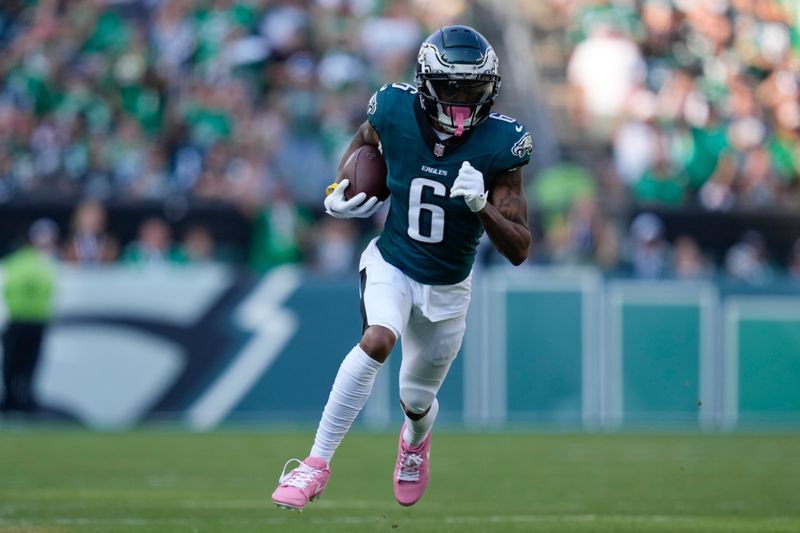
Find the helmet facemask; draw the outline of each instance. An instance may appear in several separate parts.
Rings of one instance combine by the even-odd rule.
[[[431,75],[422,77],[422,87],[420,87],[424,109],[444,132],[460,136],[466,131],[476,126],[486,118],[494,101],[499,80],[491,79],[484,80],[468,78],[460,79],[449,76]]]

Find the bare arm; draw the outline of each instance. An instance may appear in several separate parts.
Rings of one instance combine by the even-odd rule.
[[[527,220],[527,201],[522,185],[522,169],[517,169],[497,175],[494,179],[489,197],[489,201],[483,209],[477,213],[493,245],[514,265],[518,265],[527,259],[531,242],[531,236]]]
[[[342,180],[342,173],[346,162],[352,153],[361,147],[366,145],[377,146],[381,143],[376,131],[368,121],[361,124],[343,155],[337,169],[336,184]]]

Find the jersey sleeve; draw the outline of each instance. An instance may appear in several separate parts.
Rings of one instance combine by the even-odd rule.
[[[497,173],[503,172],[518,168],[528,164],[530,160],[533,150],[533,143],[531,133],[520,124],[516,124],[508,126],[507,134],[503,136],[505,140],[503,148],[497,155],[495,159],[495,166]]]
[[[387,125],[388,119],[384,116],[387,109],[388,87],[390,86],[387,84],[373,94],[369,101],[367,109],[367,119],[377,133],[380,139],[384,138],[383,132]]]

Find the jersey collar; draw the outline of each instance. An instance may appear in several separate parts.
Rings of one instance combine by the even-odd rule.
[[[438,159],[448,156],[453,152],[465,144],[469,139],[474,129],[474,127],[466,131],[459,137],[453,136],[444,140],[440,140],[434,131],[428,120],[428,116],[423,109],[418,98],[414,100],[414,113],[419,130],[424,141],[433,155]]]

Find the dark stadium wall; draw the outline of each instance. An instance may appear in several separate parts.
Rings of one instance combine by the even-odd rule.
[[[772,256],[782,262],[800,233],[800,213],[759,211],[713,212],[685,207],[678,209],[670,209],[658,206],[640,205],[631,208],[628,218],[619,213],[621,218],[632,219],[637,213],[645,211],[656,213],[663,220],[667,239],[672,240],[682,235],[692,235],[706,252],[718,259],[749,230],[756,230],[764,235]],[[175,201],[127,203],[121,200],[107,203],[109,233],[118,238],[123,246],[136,238],[138,225],[149,216],[160,216],[170,223],[178,238],[188,226],[199,224],[209,229],[217,242],[225,248],[227,258],[240,261],[247,257],[253,234],[253,223],[243,212],[230,205],[213,202],[187,202],[183,199]],[[58,223],[63,236],[67,234],[75,204],[57,200],[31,200],[0,204],[0,258],[20,244],[31,223],[41,217],[50,217]]]
[[[141,222],[150,216],[158,216],[170,224],[178,237],[182,236],[182,231],[192,225],[199,224],[209,229],[216,241],[225,245],[229,250],[231,259],[241,260],[245,258],[250,245],[252,234],[252,223],[242,212],[231,205],[219,202],[187,201],[184,197],[173,200],[157,201],[138,201],[134,203],[116,200],[106,203],[109,233],[118,239],[123,246],[137,238],[137,230]],[[17,247],[23,240],[31,223],[41,217],[51,218],[58,224],[63,238],[68,234],[73,213],[76,203],[53,199],[29,199],[0,204],[0,258]]]

